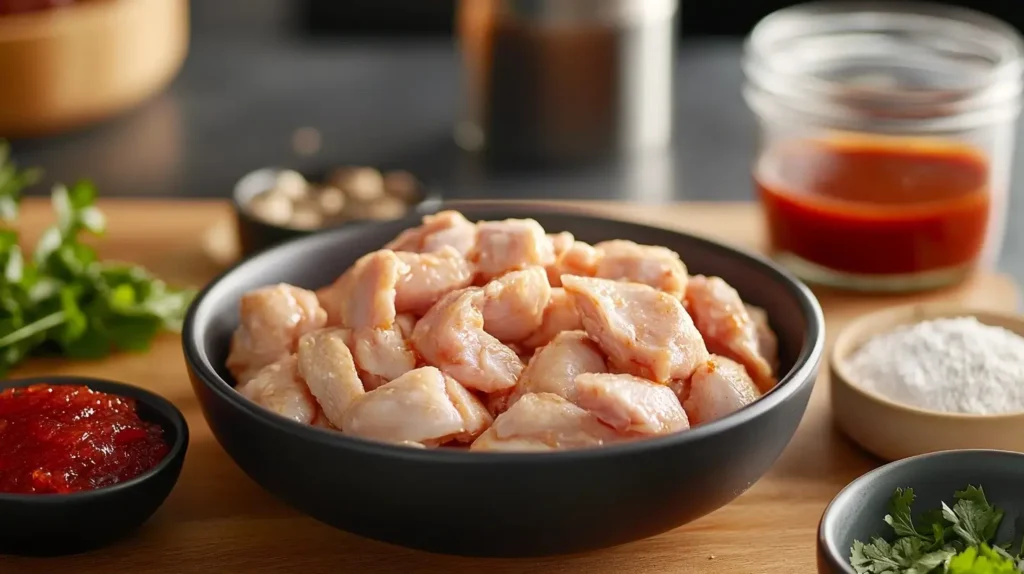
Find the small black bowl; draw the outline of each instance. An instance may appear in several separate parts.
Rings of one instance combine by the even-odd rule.
[[[872,537],[892,532],[882,519],[888,512],[889,501],[896,488],[913,488],[916,499],[914,505],[916,513],[939,508],[942,500],[951,505],[953,493],[970,485],[982,487],[989,502],[1006,512],[996,537],[997,542],[1019,541],[1019,532],[1014,536],[1024,514],[1024,498],[1019,491],[1024,481],[1024,454],[998,450],[953,450],[915,456],[885,465],[861,476],[842,490],[827,507],[820,522],[817,545],[818,573],[823,574],[856,574],[849,564],[850,550],[855,539],[865,543]]]
[[[149,519],[165,500],[177,482],[187,449],[189,435],[186,421],[178,409],[167,400],[146,390],[122,383],[84,377],[59,376],[18,379],[0,382],[0,390],[42,383],[54,385],[83,385],[93,390],[134,399],[140,419],[160,425],[169,446],[169,453],[156,467],[133,479],[104,488],[67,494],[14,494],[0,493],[0,553],[33,556],[53,556],[73,554],[92,550],[109,544],[128,535]]]
[[[182,341],[193,388],[215,437],[239,466],[261,486],[300,511],[343,530],[408,547],[443,553],[480,556],[533,556],[578,552],[617,545],[662,533],[714,511],[743,493],[770,468],[792,437],[805,410],[824,350],[824,321],[818,302],[805,286],[768,261],[702,238],[657,228],[537,206],[466,206],[460,210],[471,220],[533,217],[550,231],[569,231],[588,243],[617,237],[676,249],[693,273],[717,274],[731,283],[749,303],[764,307],[779,338],[782,369],[781,382],[761,399],[724,419],[677,434],[594,449],[548,453],[484,453],[454,449],[424,450],[373,442],[290,421],[252,403],[236,393],[225,363],[232,331],[238,326],[239,298],[246,291],[282,281],[312,289],[330,283],[357,258],[380,247],[404,229],[419,223],[415,219],[341,228],[293,241],[252,257],[217,278],[198,295],[186,318]]]
[[[369,223],[369,221],[353,219],[320,229],[307,230],[283,226],[267,222],[253,215],[248,204],[253,198],[271,188],[277,177],[284,169],[280,168],[262,168],[249,173],[239,180],[232,193],[232,207],[235,215],[242,257],[244,257],[292,239],[312,234],[327,229]],[[420,216],[436,211],[441,202],[441,194],[434,188],[421,182],[423,192],[422,199],[410,208],[410,213]],[[307,177],[308,181],[318,182],[326,179],[326,174],[316,174],[316,177]]]

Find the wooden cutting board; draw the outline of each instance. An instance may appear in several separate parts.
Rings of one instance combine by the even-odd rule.
[[[163,507],[136,535],[113,546],[83,555],[54,559],[0,558],[0,573],[72,572],[79,574],[122,572],[328,572],[333,573],[376,572],[535,572],[743,574],[791,572],[804,574],[815,571],[814,549],[817,521],[828,502],[846,483],[880,464],[837,433],[830,422],[827,376],[819,377],[805,417],[791,443],[771,471],[733,503],[706,517],[661,536],[607,550],[573,556],[524,560],[479,560],[427,554],[360,538],[334,529],[295,512],[266,493],[237,468],[211,435],[189,386],[177,336],[162,336],[147,354],[122,354],[96,362],[35,361],[18,369],[12,376],[75,374],[109,378],[144,386],[166,396],[185,413],[191,428],[191,443],[179,483]],[[110,223],[107,235],[96,243],[104,257],[141,263],[170,282],[198,286],[211,279],[234,253],[227,203],[120,200],[101,203]],[[763,250],[763,228],[755,205],[689,203],[658,207],[603,203],[576,203],[571,207],[701,234],[752,251]],[[850,318],[885,306],[922,301],[957,301],[982,308],[1016,310],[1019,290],[1006,275],[983,273],[955,288],[919,296],[866,297],[825,290],[816,291],[825,311],[830,340]],[[35,200],[26,203],[21,221],[23,233],[33,240],[51,220],[48,204]]]

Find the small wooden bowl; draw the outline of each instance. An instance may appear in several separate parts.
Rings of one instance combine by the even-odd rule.
[[[988,449],[1024,452],[1024,412],[993,415],[977,415],[931,411],[895,402],[857,384],[849,370],[846,359],[870,338],[900,326],[933,319],[970,316],[987,325],[1003,327],[1024,337],[1024,318],[1017,315],[987,311],[946,304],[925,304],[893,308],[863,316],[846,327],[838,336],[832,348],[830,360],[831,395],[833,415],[839,429],[868,451],[885,460],[895,460],[937,451],[965,449]]]
[[[188,0],[86,0],[69,6],[35,12],[0,17],[0,78],[5,78],[0,94],[0,135],[7,137],[37,136],[67,130],[107,118],[138,104],[164,87],[174,76],[184,61],[188,44]]]

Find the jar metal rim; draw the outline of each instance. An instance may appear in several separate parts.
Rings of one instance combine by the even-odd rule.
[[[840,120],[855,116],[849,105],[879,100],[890,108],[917,111],[924,106],[932,106],[934,117],[949,120],[956,118],[972,123],[998,121],[1004,114],[983,112],[996,109],[1013,114],[1017,113],[1024,80],[1024,41],[1014,28],[999,19],[971,9],[914,1],[888,3],[835,1],[825,0],[801,4],[773,12],[757,24],[745,42],[744,70],[748,80],[747,99],[753,106],[754,92],[760,92],[786,102],[789,108]],[[918,25],[924,22],[962,28],[983,39],[991,65],[976,81],[953,89],[925,92],[895,92],[869,88],[854,89],[841,83],[783,69],[785,62],[772,61],[772,50],[777,43],[803,38],[812,38],[837,29],[856,33],[876,32],[880,29],[893,31],[900,18],[905,22],[915,20]],[[912,114],[888,119],[903,125],[914,119]]]

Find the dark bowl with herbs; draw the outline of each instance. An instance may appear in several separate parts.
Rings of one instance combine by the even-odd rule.
[[[1021,547],[1024,536],[1024,496],[1020,493],[1024,479],[1024,453],[989,450],[956,450],[920,455],[888,464],[858,478],[840,492],[826,509],[820,522],[817,546],[818,572],[824,574],[1012,574],[1024,572]]]
[[[358,166],[344,166],[321,173],[303,174],[293,170],[280,168],[264,168],[248,173],[234,187],[232,198],[242,256],[246,256],[291,239],[326,229],[352,224],[397,220],[411,215],[433,213],[441,204],[440,193],[406,170]]]

